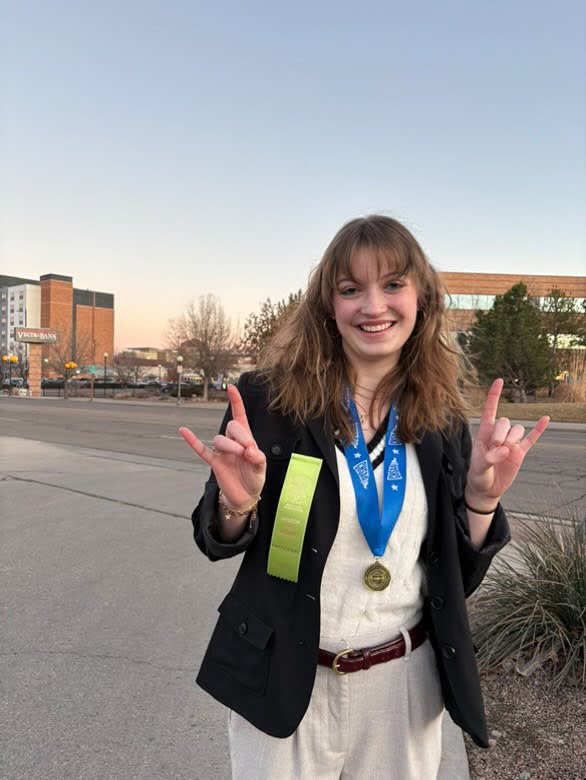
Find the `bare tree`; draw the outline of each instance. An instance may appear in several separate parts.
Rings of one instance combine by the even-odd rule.
[[[184,359],[184,365],[190,366],[201,374],[204,380],[204,400],[207,400],[210,382],[233,367],[236,361],[235,352],[235,340],[231,324],[218,298],[211,293],[199,297],[196,303],[191,301],[185,313],[176,318],[170,320],[167,338],[170,347],[180,352]]]
[[[549,338],[556,378],[564,368],[563,363],[567,357],[565,348],[576,346],[579,342],[581,330],[584,326],[585,318],[584,314],[580,312],[577,300],[568,296],[563,291],[554,287],[540,303],[541,310],[544,314],[544,326]],[[549,396],[553,395],[555,384],[552,380],[549,386]]]
[[[47,365],[50,370],[64,379],[64,398],[68,398],[68,371],[66,364],[73,361],[80,367],[87,365],[90,361],[93,354],[93,341],[89,333],[83,332],[75,334],[71,328],[57,329],[57,342],[49,344],[48,361]]]
[[[138,361],[134,358],[130,358],[123,353],[125,352],[121,352],[114,355],[113,362],[113,368],[116,381],[124,387],[131,383],[136,381]]]

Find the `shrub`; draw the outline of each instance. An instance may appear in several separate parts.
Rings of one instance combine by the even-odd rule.
[[[472,603],[472,629],[478,649],[479,668],[489,669],[504,663],[515,667],[521,674],[529,674],[540,666],[549,672],[556,687],[566,680],[586,688],[586,521],[574,516],[562,523],[545,518],[521,523],[523,540],[517,544],[510,558],[497,559]]]
[[[192,384],[181,384],[181,398],[191,398],[194,396],[199,397],[203,397],[203,386]],[[178,394],[177,386],[174,386],[169,393],[170,396],[176,398]]]

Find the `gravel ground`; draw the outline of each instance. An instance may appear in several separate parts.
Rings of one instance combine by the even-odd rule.
[[[540,671],[527,679],[513,672],[496,674],[483,674],[482,684],[492,745],[488,750],[479,749],[466,735],[466,743],[472,780],[584,780],[586,776],[586,696],[583,689],[567,686],[556,690]]]

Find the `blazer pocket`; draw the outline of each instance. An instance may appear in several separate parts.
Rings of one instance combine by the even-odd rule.
[[[211,659],[241,684],[258,695],[262,695],[266,688],[270,662],[270,651],[269,644],[274,630],[253,614],[248,607],[238,600],[233,594],[229,593],[218,609],[220,616],[210,643]]]

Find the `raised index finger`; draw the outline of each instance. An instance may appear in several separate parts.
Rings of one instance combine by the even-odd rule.
[[[211,466],[213,458],[213,452],[203,444],[203,443],[190,429],[180,426],[179,431],[185,441],[196,453],[200,458],[210,466]]]
[[[488,441],[493,428],[497,412],[498,404],[504,383],[502,379],[498,378],[493,382],[487,394],[480,422],[478,433],[478,438],[484,441]]]
[[[247,417],[245,407],[240,394],[236,386],[229,384],[227,388],[227,392],[230,403],[232,415],[233,419],[238,422],[250,433],[250,428]]]

